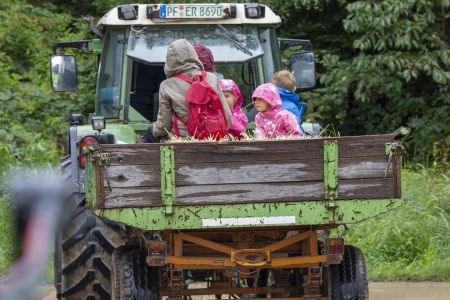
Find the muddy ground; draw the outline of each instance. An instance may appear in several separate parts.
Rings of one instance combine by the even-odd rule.
[[[369,284],[370,300],[450,300],[450,282],[373,282]],[[45,286],[40,288],[42,300],[56,300],[56,295],[53,286]],[[213,299],[210,297],[205,297],[205,299]]]

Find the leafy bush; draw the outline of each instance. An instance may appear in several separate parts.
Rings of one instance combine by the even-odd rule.
[[[363,251],[367,261],[370,280],[450,280],[450,259],[448,255],[450,248],[450,171],[444,174],[428,169],[423,169],[419,171],[412,171],[404,170],[403,175],[402,188],[405,205],[389,213],[361,223],[351,227],[348,243],[359,246]]]
[[[6,197],[0,195],[0,254],[0,273],[6,269],[10,264],[13,259],[17,256],[18,252],[18,243],[15,230],[15,225],[13,212],[11,207],[9,203],[7,203]]]

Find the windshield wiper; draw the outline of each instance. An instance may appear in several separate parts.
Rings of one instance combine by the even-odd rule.
[[[225,37],[230,41],[234,43],[241,51],[250,56],[252,56],[253,55],[251,51],[243,44],[237,39],[235,38],[233,34],[229,32],[226,28],[219,24],[218,23],[217,28],[221,30],[220,31],[219,33]]]

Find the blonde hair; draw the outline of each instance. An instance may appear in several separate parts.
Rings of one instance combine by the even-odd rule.
[[[275,72],[272,78],[272,83],[279,87],[283,88],[289,91],[295,92],[296,86],[296,79],[293,73],[287,70],[283,70],[278,72]]]

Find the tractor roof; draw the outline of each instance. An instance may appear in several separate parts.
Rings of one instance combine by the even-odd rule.
[[[249,24],[271,26],[277,26],[282,23],[280,17],[273,12],[269,7],[259,4],[224,3],[216,4],[204,3],[206,4],[140,4],[124,5],[113,8],[100,19],[98,23],[98,27],[113,26],[129,26],[133,25],[142,26],[175,25],[230,24],[238,25],[241,24]],[[254,7],[259,5],[259,9],[263,11],[263,16],[250,18],[246,12],[246,6],[250,5]],[[205,12],[207,8],[223,10],[218,14],[222,15],[213,17],[199,16],[202,5]],[[124,12],[131,14],[134,18],[126,20],[124,16]],[[186,14],[193,13],[197,16],[189,18]]]

